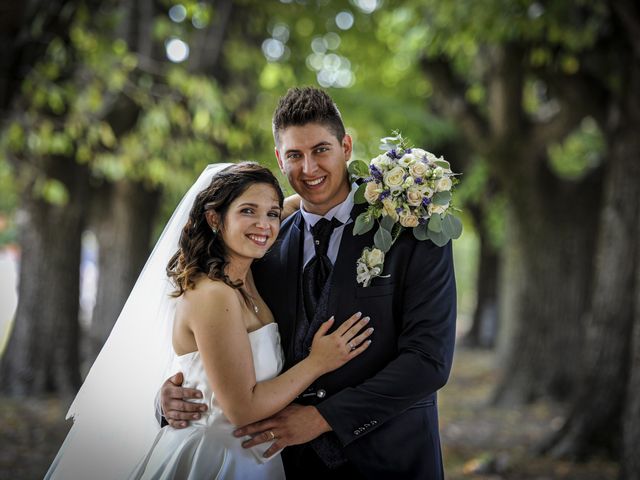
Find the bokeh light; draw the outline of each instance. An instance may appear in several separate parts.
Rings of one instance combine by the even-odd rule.
[[[353,0],[354,4],[361,10],[365,13],[370,14],[374,12],[380,5],[380,0]]]
[[[353,26],[354,22],[354,17],[352,13],[348,11],[341,11],[336,15],[335,22],[338,27],[342,30],[348,30]]]
[[[166,54],[169,60],[175,63],[179,63],[184,61],[188,58],[189,54],[189,47],[187,43],[180,39],[176,38],[172,38],[166,42]]]
[[[285,53],[285,46],[283,42],[277,39],[273,38],[267,38],[262,44],[262,50],[267,60],[272,61],[277,61],[281,59]]]
[[[172,6],[169,10],[168,14],[170,18],[173,22],[180,23],[185,20],[187,15],[187,11],[183,4],[179,4]]]

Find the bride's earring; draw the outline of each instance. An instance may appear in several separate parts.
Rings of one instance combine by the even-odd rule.
[[[211,229],[212,232],[215,237],[218,233],[218,229],[217,228],[212,226]]]

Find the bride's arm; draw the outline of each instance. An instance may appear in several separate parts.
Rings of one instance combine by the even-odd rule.
[[[184,299],[185,309],[182,313],[187,315],[187,322],[193,332],[207,375],[217,399],[226,417],[235,425],[245,425],[273,415],[291,402],[320,376],[339,367],[365,350],[370,343],[366,339],[372,331],[368,330],[358,335],[367,320],[355,315],[345,322],[333,334],[325,335],[333,322],[329,320],[323,324],[314,338],[311,355],[282,374],[270,380],[260,382],[256,380],[250,343],[243,320],[246,311],[235,292],[222,283],[215,282],[188,292]],[[351,352],[348,346],[350,342],[358,347]]]
[[[285,219],[296,212],[300,207],[301,198],[297,193],[292,195],[285,198],[282,212],[281,216],[281,220]]]

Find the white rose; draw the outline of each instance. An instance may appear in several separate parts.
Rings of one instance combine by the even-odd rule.
[[[388,197],[383,200],[383,213],[390,217],[394,220],[394,222],[398,221],[398,215],[396,211],[396,205],[395,201]]]
[[[380,249],[374,248],[368,252],[367,259],[367,264],[369,268],[376,267],[384,263],[384,254]]]
[[[390,159],[387,154],[382,154],[372,159],[370,163],[377,167],[378,169],[382,171],[383,170],[390,165]]]
[[[436,184],[436,190],[439,191],[448,191],[450,190],[452,186],[452,182],[450,178],[445,176],[438,180]]]
[[[409,173],[415,178],[420,178],[424,177],[428,170],[428,168],[426,164],[420,161],[418,161],[410,165],[409,169]]]
[[[411,153],[405,153],[398,161],[399,165],[406,168],[416,161],[414,157]]]
[[[437,205],[433,203],[428,204],[428,212],[430,215],[437,214],[441,214],[445,212],[449,205],[450,204],[442,205]]]
[[[419,191],[423,197],[430,197],[434,194],[434,189],[427,183],[423,183],[416,187]]]
[[[409,176],[407,176],[407,177],[403,183],[402,187],[405,189],[407,189],[413,185],[414,184],[414,180],[413,177]]]
[[[406,193],[407,201],[408,205],[413,206],[417,206],[421,203],[424,196],[422,190],[422,186],[414,185],[408,189]]]
[[[366,200],[369,204],[374,204],[378,199],[380,191],[380,184],[376,182],[369,182],[366,186],[364,196]]]
[[[428,152],[420,148],[413,148],[411,154],[412,152],[412,154],[416,160],[420,160],[424,159]]]
[[[418,226],[418,217],[413,214],[409,212],[404,212],[404,210],[400,216],[400,223],[403,227],[412,228]]]
[[[439,159],[432,153],[430,152],[425,152],[427,161],[430,163],[434,163],[434,162]]]
[[[436,167],[433,171],[432,175],[433,175],[434,178],[440,178],[443,176],[444,170],[443,171],[442,167]]]
[[[402,167],[397,166],[385,173],[383,179],[386,186],[393,190],[400,188],[404,180],[405,171]]]

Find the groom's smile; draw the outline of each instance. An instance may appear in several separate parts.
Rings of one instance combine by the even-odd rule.
[[[312,188],[318,186],[328,177],[324,176],[317,179],[311,180],[306,180],[305,183],[309,188]]]
[[[301,126],[296,125],[287,127],[281,130],[278,136],[279,144],[276,148],[276,154],[281,171],[286,175],[292,187],[302,198],[303,207],[309,212],[322,215],[344,200],[350,192],[350,188],[347,178],[346,163],[350,158],[352,146],[351,137],[346,134],[341,142],[328,127],[319,123],[308,123]]]

